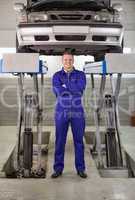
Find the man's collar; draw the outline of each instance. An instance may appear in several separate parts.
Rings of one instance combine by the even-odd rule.
[[[71,73],[75,71],[75,67],[73,67],[72,71],[69,72],[64,69],[64,67],[62,67],[62,72],[65,73]]]

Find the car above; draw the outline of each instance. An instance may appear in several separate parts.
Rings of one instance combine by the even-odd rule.
[[[104,54],[107,52],[122,52],[123,46],[124,29],[120,21],[120,10],[121,8],[119,4],[111,5],[111,0],[27,0],[27,4],[25,5],[21,3],[16,3],[14,7],[16,11],[17,19],[17,48],[18,52],[38,52],[42,54],[49,55],[61,55],[65,48],[73,48],[75,55],[91,55]]]

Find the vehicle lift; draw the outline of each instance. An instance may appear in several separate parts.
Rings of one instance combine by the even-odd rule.
[[[19,177],[45,178],[46,171],[42,166],[41,140],[42,136],[43,108],[43,95],[44,75],[47,71],[47,69],[39,60],[39,54],[32,54],[19,53],[15,54],[7,54],[3,55],[3,59],[0,63],[0,73],[10,73],[14,74],[18,76],[18,87],[19,105],[18,120],[17,139],[17,143],[14,151],[13,152],[14,173],[15,177],[21,178]],[[121,173],[128,177],[128,171],[125,164],[124,159],[120,137],[120,126],[118,112],[118,101],[120,89],[122,74],[131,74],[135,73],[134,62],[135,64],[135,54],[114,54],[106,54],[104,62],[89,63],[85,64],[84,69],[85,73],[91,76],[92,94],[92,104],[96,129],[95,136],[95,141],[92,150],[93,153],[97,152],[97,164],[98,168],[102,174],[113,174],[113,172],[118,172],[117,175]],[[37,132],[38,136],[38,146],[37,165],[35,170],[33,167],[33,127],[35,124],[36,121]],[[105,155],[106,159],[104,161],[104,156],[102,144],[101,140],[100,125],[100,117],[101,113],[104,113],[106,125],[105,138]],[[25,74],[28,74],[32,77],[33,81],[34,94],[28,93],[25,91],[24,84]],[[96,94],[95,84],[94,79],[96,75],[101,75],[101,82],[99,91],[99,95]],[[105,92],[106,80],[109,76],[111,85],[112,93],[106,94]],[[115,73],[117,76],[116,84],[114,84],[113,77]],[[39,87],[39,80],[38,76],[40,76],[40,90]]]
[[[40,178],[45,178],[46,172],[42,164],[42,151],[41,147],[42,143],[42,135],[43,129],[42,131],[43,115],[43,95],[44,79],[44,75],[47,71],[47,68],[41,60],[39,61],[39,54],[32,54],[19,53],[15,54],[4,54],[1,64],[1,73],[11,73],[18,76],[18,91],[19,109],[18,113],[17,132],[17,143],[13,155],[13,166],[14,170],[11,175],[11,176],[19,178],[23,177]],[[33,126],[36,126],[38,138],[37,164],[35,169],[33,166]],[[28,93],[25,89],[24,84],[25,79],[26,75],[30,75],[33,80],[33,91]]]
[[[118,107],[118,102],[121,84],[122,74],[131,74],[135,73],[134,65],[135,61],[135,54],[118,54],[107,54],[104,61],[91,63],[87,62],[84,67],[84,72],[91,77],[92,96],[91,101],[91,106],[93,110],[95,126],[96,128],[94,142],[92,149],[91,148],[92,155],[97,155],[96,163],[100,173],[102,177],[116,176],[121,176],[128,177],[127,163],[126,163],[124,154],[122,148],[120,136],[120,127]],[[105,129],[105,133],[104,137],[105,141],[105,151],[101,141],[100,122],[101,114],[103,117],[104,112]],[[97,95],[97,89],[95,89],[95,80],[98,74],[101,78],[99,90]],[[111,87],[111,93],[106,93],[106,79],[109,78]],[[115,83],[114,80],[114,73],[115,75]]]

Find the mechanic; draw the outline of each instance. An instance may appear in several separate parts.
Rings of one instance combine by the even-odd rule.
[[[74,57],[71,51],[65,51],[62,57],[63,67],[60,71],[56,72],[53,76],[52,85],[53,83],[53,90],[56,96],[57,100],[55,111],[55,118],[56,136],[55,145],[54,166],[54,171],[51,177],[54,178],[61,176],[64,168],[64,156],[66,140],[69,124],[71,124],[71,128],[73,136],[75,152],[75,167],[79,176],[83,178],[87,178],[87,174],[85,172],[84,149],[83,139],[85,128],[85,115],[82,104],[81,99],[82,96],[86,86],[86,78],[85,73],[74,68],[73,63],[74,65]]]

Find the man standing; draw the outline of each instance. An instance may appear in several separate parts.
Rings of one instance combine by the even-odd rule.
[[[85,178],[88,176],[85,172],[84,149],[83,139],[85,128],[85,121],[84,112],[81,100],[81,98],[85,89],[86,85],[86,77],[84,73],[84,72],[75,69],[73,65],[74,63],[74,58],[72,54],[73,53],[66,51],[68,52],[64,52],[62,59],[63,64],[63,68],[59,71],[54,74],[52,82],[53,86],[53,90],[56,96],[57,100],[57,102],[55,112],[55,119],[56,133],[55,148],[54,171],[54,172],[51,177],[56,178],[63,174],[62,173],[64,168],[64,156],[66,140],[69,124],[71,124],[71,128],[73,135],[74,144],[75,150],[75,165],[77,172],[77,173],[80,177]]]

